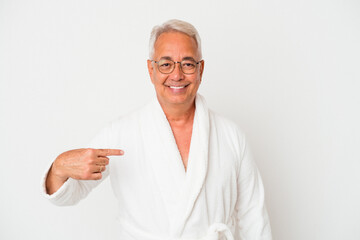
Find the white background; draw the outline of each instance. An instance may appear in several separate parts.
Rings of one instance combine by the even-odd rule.
[[[360,2],[356,0],[290,1],[283,0],[225,1],[91,1],[87,0],[39,1],[0,0],[0,144],[1,152],[0,179],[0,239],[108,239],[111,234],[109,229],[116,215],[116,204],[108,179],[75,207],[56,207],[40,196],[40,179],[48,164],[61,152],[86,145],[97,132],[110,121],[147,103],[154,93],[146,68],[149,35],[152,27],[169,19],[176,18],[188,21],[196,26],[202,38],[205,71],[200,91],[206,98],[211,108],[238,123],[248,137],[265,185],[266,201],[275,240],[360,240],[360,234],[360,136],[360,95]]]

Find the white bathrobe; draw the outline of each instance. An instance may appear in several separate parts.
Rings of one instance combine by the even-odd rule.
[[[45,176],[43,180],[42,190],[45,196],[55,204],[60,205],[70,205],[75,204],[84,197],[105,178],[110,175],[113,190],[118,200],[119,214],[117,219],[119,239],[126,240],[143,240],[194,239],[215,240],[219,239],[254,240],[268,240],[272,239],[268,216],[264,203],[264,193],[262,181],[256,166],[251,156],[244,136],[239,130],[235,124],[209,110],[202,96],[198,94],[196,98],[196,107],[187,170],[186,172],[170,126],[159,103],[155,100],[143,108],[114,122],[106,128],[97,136],[89,147],[96,148],[114,148],[124,150],[125,154],[117,159],[110,159],[110,163],[103,175],[103,179],[98,181],[81,181],[69,178],[58,191],[50,196],[45,193]]]

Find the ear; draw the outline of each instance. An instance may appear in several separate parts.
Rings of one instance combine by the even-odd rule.
[[[152,82],[153,83],[154,83],[153,80],[153,75],[154,67],[151,61],[152,60],[147,60],[147,65],[150,78]]]
[[[200,81],[202,78],[204,67],[204,60],[201,60],[200,65]]]

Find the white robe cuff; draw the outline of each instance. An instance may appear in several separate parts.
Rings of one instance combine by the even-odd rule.
[[[66,194],[72,191],[71,190],[73,187],[76,181],[75,179],[69,178],[56,192],[52,194],[48,194],[46,188],[46,180],[51,167],[53,163],[50,163],[50,167],[49,165],[47,172],[46,170],[41,180],[41,189],[40,189],[42,196],[49,200],[54,204],[59,206],[64,205],[65,200],[69,194]]]

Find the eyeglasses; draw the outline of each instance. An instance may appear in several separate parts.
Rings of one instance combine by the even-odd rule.
[[[190,60],[183,60],[180,62],[176,62],[169,59],[160,59],[159,61],[151,60],[151,61],[156,63],[160,72],[164,74],[168,74],[172,73],[175,68],[176,63],[179,63],[181,71],[185,74],[191,74],[195,73],[197,66],[201,61],[197,62],[193,60],[189,59]]]

